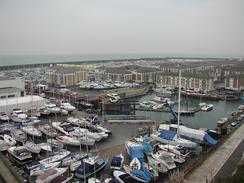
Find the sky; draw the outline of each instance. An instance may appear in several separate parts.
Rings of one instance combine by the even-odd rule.
[[[60,54],[129,54],[180,56],[202,55],[207,56],[231,56],[244,57],[244,0],[0,0],[0,55],[37,55]]]

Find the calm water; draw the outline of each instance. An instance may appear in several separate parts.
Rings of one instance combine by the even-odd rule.
[[[230,117],[230,113],[233,111],[237,111],[239,105],[244,104],[244,101],[218,101],[220,102],[214,101],[203,101],[201,102],[205,102],[213,104],[214,106],[213,110],[209,112],[201,112],[203,111],[198,112],[193,116],[181,116],[181,119],[183,123],[189,126],[197,128],[205,128],[212,129],[216,128],[216,122],[219,118],[226,117]],[[159,122],[162,122],[166,120],[170,120],[172,117],[171,113],[161,112],[151,112],[137,111],[136,114],[139,115],[143,115],[148,117]],[[189,108],[198,106],[200,101],[196,99],[187,98],[189,99],[187,101],[186,98],[182,98],[182,107],[180,108],[185,109],[187,108],[187,102]],[[142,101],[152,99],[155,95],[156,94],[151,94],[143,97],[139,98],[139,101]],[[175,105],[175,109],[177,110],[177,105]]]

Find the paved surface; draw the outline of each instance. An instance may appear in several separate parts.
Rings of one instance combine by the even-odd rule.
[[[200,166],[193,170],[193,172],[187,177],[186,181],[189,183],[204,183],[208,181],[209,182],[218,174],[226,162],[231,156],[244,139],[243,132],[244,134],[244,125],[241,125],[221,146],[203,162]],[[229,170],[229,174],[231,173]]]

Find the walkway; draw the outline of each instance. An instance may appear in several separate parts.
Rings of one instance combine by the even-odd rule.
[[[210,182],[217,174],[223,166],[228,159],[229,159],[232,154],[242,141],[244,138],[243,133],[244,135],[244,125],[241,125],[225,142],[202,163],[199,167],[195,168],[192,172],[186,179],[187,183],[194,183],[198,182],[199,183],[203,183]]]

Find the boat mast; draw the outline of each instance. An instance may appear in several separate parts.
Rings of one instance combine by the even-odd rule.
[[[178,64],[179,72],[179,79],[178,83],[179,81],[178,90],[178,109],[177,124],[177,137],[179,137],[179,132],[180,118],[180,112],[181,108],[180,110],[181,95],[181,70],[179,65]]]

